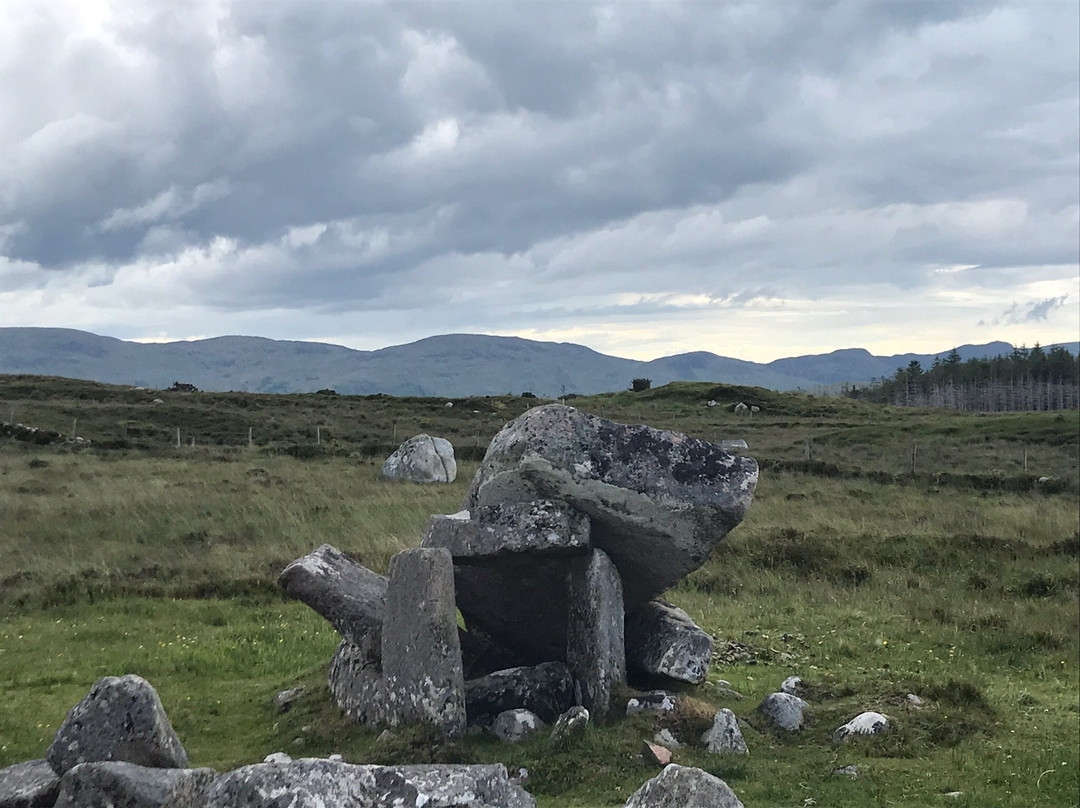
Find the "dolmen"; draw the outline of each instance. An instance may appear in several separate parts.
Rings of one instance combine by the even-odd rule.
[[[396,554],[384,578],[327,544],[287,566],[278,580],[286,593],[307,603],[339,630],[343,639],[329,666],[329,686],[339,706],[364,725],[428,724],[449,736],[461,735],[469,725],[489,727],[500,713],[524,708],[550,724],[574,704],[585,707],[596,721],[609,716],[613,693],[632,676],[699,684],[706,678],[714,641],[682,611],[659,596],[703,564],[726,534],[741,522],[752,500],[759,471],[755,460],[681,433],[612,422],[560,404],[534,408],[508,424],[493,438],[458,513],[430,517],[420,546]]]

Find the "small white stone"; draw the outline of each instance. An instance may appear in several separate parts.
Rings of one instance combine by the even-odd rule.
[[[890,731],[891,725],[887,717],[877,712],[868,711],[860,714],[836,730],[833,736],[835,741],[840,741],[855,735],[872,735],[884,733]]]

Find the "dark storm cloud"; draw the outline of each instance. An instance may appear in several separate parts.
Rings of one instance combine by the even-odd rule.
[[[583,308],[563,295],[595,295],[591,311],[663,311],[680,294],[731,307],[769,295],[815,297],[871,279],[901,289],[921,288],[943,267],[980,265],[964,282],[1002,288],[1017,282],[1008,267],[1075,265],[1077,237],[1078,13],[1074,3],[897,2],[767,3],[217,2],[155,3],[117,2],[106,16],[93,4],[8,4],[1,13],[0,101],[21,114],[0,118],[0,291],[38,288],[64,278],[69,289],[114,284],[131,302],[161,293],[186,305],[232,311],[265,308],[323,311],[421,309],[437,296],[478,324],[482,307],[527,311],[540,299],[570,317]]]

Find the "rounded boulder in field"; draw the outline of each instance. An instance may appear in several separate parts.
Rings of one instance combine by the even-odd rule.
[[[404,442],[384,463],[381,470],[381,476],[389,480],[420,483],[450,483],[456,479],[457,468],[452,444],[444,438],[432,437],[422,433]]]

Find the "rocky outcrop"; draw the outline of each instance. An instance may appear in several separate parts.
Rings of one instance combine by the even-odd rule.
[[[457,468],[452,444],[448,440],[437,437],[432,437],[422,433],[405,441],[384,463],[381,470],[381,476],[385,479],[396,481],[419,483],[450,483],[456,479]]]
[[[648,781],[626,801],[625,808],[744,808],[742,803],[724,781],[700,769],[668,764],[660,774]]]
[[[186,768],[188,762],[186,752],[171,725],[156,691],[145,679],[135,675],[104,677],[95,684],[85,698],[72,708],[62,724],[46,754],[46,759],[60,777],[79,763],[118,760],[149,767],[168,768]]]

